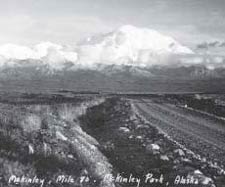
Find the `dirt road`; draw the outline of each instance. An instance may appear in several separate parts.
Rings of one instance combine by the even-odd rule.
[[[197,111],[192,110],[189,108],[184,108],[176,106],[172,104],[166,103],[158,103],[153,101],[149,99],[143,99],[139,100],[134,100],[132,101],[140,113],[142,115],[148,120],[151,125],[156,127],[163,132],[168,135],[174,140],[178,142],[187,148],[200,155],[209,159],[220,163],[221,164],[225,164],[225,121],[219,119],[215,117],[201,113]]]

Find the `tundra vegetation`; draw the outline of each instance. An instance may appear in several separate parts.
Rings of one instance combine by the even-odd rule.
[[[45,186],[49,187],[68,186],[94,187],[99,186],[103,187],[126,186],[130,186],[131,184],[118,182],[114,180],[110,181],[104,180],[107,175],[116,176],[121,173],[121,178],[131,174],[135,177],[140,177],[144,182],[144,176],[152,174],[152,179],[148,178],[147,182],[154,181],[152,186],[166,186],[168,181],[171,185],[175,181],[179,183],[183,176],[183,181],[187,184],[186,176],[193,177],[198,181],[199,185],[210,186],[222,186],[225,182],[223,170],[219,171],[217,167],[212,167],[208,161],[181,146],[154,127],[141,115],[131,101],[133,98],[123,96],[80,95],[72,94],[68,96],[61,94],[41,95],[43,94],[17,94],[8,96],[4,95],[0,95],[0,184],[3,186],[9,186],[9,178],[13,175],[18,176],[36,177],[45,179]],[[186,105],[191,106],[191,100],[188,95],[185,99],[178,96],[159,96],[151,98],[157,102],[169,102],[175,104]],[[20,183],[18,184],[10,184],[12,186],[33,186],[30,184]],[[200,97],[195,95],[190,98],[203,102]],[[215,102],[219,102],[220,97]],[[51,181],[51,184],[46,182]]]

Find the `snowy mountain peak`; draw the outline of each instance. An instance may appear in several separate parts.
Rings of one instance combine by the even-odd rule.
[[[119,28],[116,33],[119,34],[124,34],[124,35],[131,44],[138,45],[140,49],[149,49],[156,50],[156,52],[163,52],[176,53],[193,54],[194,52],[187,47],[184,46],[179,43],[174,39],[172,37],[166,36],[162,34],[155,30],[144,28],[138,28],[134,26],[130,25],[126,25]]]
[[[49,42],[43,42],[32,47],[28,47],[12,44],[8,44],[0,46],[0,57],[1,64],[8,60],[7,64],[17,60],[24,60],[29,59],[38,60],[47,65],[53,69],[63,69],[65,66],[68,67],[68,62],[73,64],[70,66],[80,66],[85,68],[94,67],[98,67],[98,64],[105,65],[129,65],[142,67],[146,67],[154,65],[169,64],[174,60],[170,59],[175,55],[181,55],[193,54],[193,51],[182,45],[171,37],[162,34],[154,30],[145,28],[140,28],[130,25],[125,25],[112,32],[87,38],[84,42],[79,44],[75,49],[56,44]]]
[[[90,64],[96,63],[113,64],[122,65],[120,64],[137,65],[145,65],[147,66],[164,62],[168,62],[168,57],[172,55],[181,54],[193,54],[194,52],[190,49],[180,44],[172,38],[161,34],[154,30],[143,28],[139,28],[129,25],[125,25],[112,32],[106,34],[90,37],[84,42],[80,45],[79,52],[80,61]]]

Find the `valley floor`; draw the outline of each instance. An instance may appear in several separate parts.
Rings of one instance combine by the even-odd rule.
[[[223,97],[215,96],[211,97],[191,95],[174,96],[124,96],[78,95],[68,92],[66,96],[58,94],[50,95],[35,95],[26,94],[18,96],[12,95],[7,97],[2,93],[0,97],[0,186],[23,186],[70,187],[74,186],[87,187],[122,187],[165,186],[176,187],[183,186],[190,187],[194,186],[199,187],[224,187],[225,183],[224,159],[225,151],[225,122],[222,115],[224,107],[217,102],[223,103]]]

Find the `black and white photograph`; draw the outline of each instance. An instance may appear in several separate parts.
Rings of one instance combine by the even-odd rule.
[[[225,187],[225,0],[0,0],[0,187]]]

